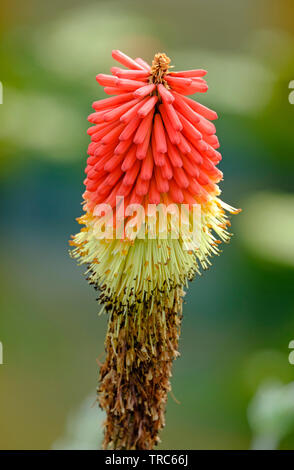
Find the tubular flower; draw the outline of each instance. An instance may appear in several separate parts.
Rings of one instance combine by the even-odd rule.
[[[94,112],[87,118],[92,125],[87,131],[91,139],[88,150],[83,208],[85,213],[77,221],[84,226],[69,242],[73,247],[72,256],[88,266],[86,273],[90,284],[100,291],[98,299],[109,316],[108,330],[105,344],[106,359],[101,368],[98,398],[101,407],[106,410],[104,448],[125,449],[151,449],[159,441],[158,432],[164,425],[164,411],[170,384],[172,360],[178,355],[177,349],[184,291],[187,282],[209,266],[211,256],[219,253],[219,244],[230,240],[228,213],[234,214],[240,212],[220,200],[218,183],[224,176],[217,166],[222,157],[218,150],[219,143],[213,121],[218,117],[214,111],[188,97],[195,93],[205,93],[208,88],[204,77],[207,71],[200,69],[176,72],[169,68],[170,60],[163,52],[156,54],[151,66],[140,58],[134,60],[116,49],[112,54],[113,58],[126,68],[112,67],[112,75],[100,74],[95,78],[110,97],[93,103]]]

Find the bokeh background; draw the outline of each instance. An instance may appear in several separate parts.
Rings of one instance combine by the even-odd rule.
[[[0,449],[99,448],[102,417],[94,404],[98,367],[96,359],[102,360],[107,317],[97,318],[98,308],[94,292],[83,279],[82,272],[68,256],[67,239],[79,229],[74,219],[80,215],[83,173],[88,142],[86,117],[91,111],[91,102],[102,97],[102,90],[95,81],[96,73],[107,72],[112,64],[111,49],[117,48],[134,57],[140,56],[150,61],[157,51],[167,52],[178,69],[201,67],[208,70],[209,92],[198,99],[217,110],[220,119],[216,122],[223,158],[220,167],[224,172],[223,199],[244,211],[232,220],[233,240],[209,271],[191,285],[187,296],[180,347],[181,355],[174,366],[173,395],[169,397],[166,427],[162,434],[161,449],[230,449],[271,448],[294,449],[294,366],[289,363],[289,343],[294,337],[294,165],[293,154],[294,107],[291,102],[289,83],[294,79],[294,21],[293,0],[257,0],[216,0],[80,1],[3,0],[1,4],[0,79],[3,85],[3,102],[0,106],[1,230],[1,297],[0,340],[3,345],[4,364],[0,366]]]

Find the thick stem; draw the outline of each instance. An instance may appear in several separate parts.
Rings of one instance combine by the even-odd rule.
[[[151,299],[138,318],[135,312],[130,312],[126,315],[113,313],[109,319],[108,332],[105,345],[106,351],[106,359],[100,370],[100,386],[98,390],[98,398],[101,408],[105,410],[107,415],[103,445],[104,449],[150,450],[160,441],[158,434],[165,424],[165,408],[167,400],[167,394],[170,389],[170,380],[173,360],[178,356],[178,343],[182,313],[182,300],[183,292],[181,288],[177,288],[171,293],[163,294],[160,299]],[[171,294],[174,300],[171,303]]]

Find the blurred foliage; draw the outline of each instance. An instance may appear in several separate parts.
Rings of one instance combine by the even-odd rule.
[[[95,80],[97,72],[106,72],[112,64],[111,49],[118,48],[133,56],[151,60],[156,51],[166,51],[177,68],[208,67],[209,92],[198,100],[215,108],[220,117],[216,124],[224,158],[220,165],[225,175],[223,199],[245,211],[232,220],[233,240],[221,257],[214,260],[212,269],[191,285],[187,296],[180,348],[182,356],[174,366],[173,391],[180,405],[170,396],[167,413],[167,426],[162,435],[162,448],[223,449],[241,449],[250,447],[252,431],[247,420],[247,406],[263,382],[272,377],[284,384],[294,381],[294,367],[288,363],[288,343],[294,338],[293,263],[293,140],[294,108],[288,101],[288,83],[294,79],[293,25],[292,2],[213,0],[206,2],[192,0],[103,2],[59,1],[3,1],[0,54],[4,101],[0,107],[1,203],[3,226],[1,237],[1,295],[0,337],[4,350],[4,365],[0,367],[0,447],[4,449],[67,447],[87,446],[81,431],[89,428],[89,447],[94,446],[95,411],[85,397],[95,390],[98,367],[94,358],[102,360],[106,317],[96,318],[95,294],[81,277],[82,272],[67,256],[67,239],[77,228],[74,220],[80,213],[83,174],[88,140],[86,115],[91,112],[91,102],[103,96]],[[258,405],[255,418],[250,421],[255,431],[259,419],[264,427],[280,428],[275,416],[276,407],[258,395],[257,402],[267,406],[267,420],[261,419]],[[294,449],[294,436],[290,432],[280,445]],[[97,446],[99,439],[100,418],[97,413]]]
[[[248,418],[254,432],[254,439],[252,445],[253,449],[266,449],[275,450],[279,445],[283,438],[294,430],[294,382],[284,385],[277,381],[267,382],[258,389],[255,397],[250,404],[248,412]]]
[[[97,450],[101,446],[103,438],[103,429],[102,425],[105,418],[104,414],[97,406],[96,396],[91,395],[82,402],[78,409],[70,413],[67,420],[65,432],[63,436],[58,438],[53,444],[52,449],[55,450]]]

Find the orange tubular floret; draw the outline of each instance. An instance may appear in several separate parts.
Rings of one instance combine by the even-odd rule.
[[[174,177],[176,182],[180,188],[187,188],[189,185],[189,180],[185,172],[182,168],[179,168],[177,172],[174,172]]]
[[[88,117],[88,121],[93,124],[99,124],[104,122],[105,109],[103,111],[91,113]]]
[[[154,134],[155,138],[156,148],[159,153],[165,153],[167,152],[167,148],[165,132],[160,115],[158,112],[155,116],[154,121]]]
[[[147,132],[146,136],[143,142],[137,146],[137,148],[136,157],[141,160],[145,158],[147,154],[149,146],[151,133],[151,127],[150,127]]]
[[[116,126],[101,139],[101,143],[104,144],[106,144],[115,143],[120,135],[122,131],[123,127],[123,125],[121,124]]]
[[[130,92],[131,93],[126,93],[113,97],[104,99],[99,101],[95,101],[92,106],[96,111],[97,111],[109,108],[107,107],[112,107],[130,100],[131,98],[132,100],[132,93]]]
[[[174,93],[175,103],[174,101],[174,106],[177,111],[181,112],[182,115],[192,123],[196,123],[200,121],[200,118],[198,114],[194,111],[192,109],[182,98],[179,94]]]
[[[136,194],[140,196],[144,196],[148,193],[150,182],[149,180],[143,179],[142,179],[140,175],[137,180],[136,187]]]
[[[163,178],[160,167],[158,167],[156,166],[154,170],[155,178],[157,186],[157,187],[160,193],[165,193],[169,191],[169,185],[168,181],[164,178]]]
[[[114,59],[123,65],[133,70],[144,70],[144,67],[134,60],[129,57],[125,54],[118,50],[113,50],[112,53],[113,60]]]
[[[152,133],[152,137],[151,141],[152,145],[152,151],[154,162],[156,166],[163,166],[165,161],[164,154],[159,152],[156,145],[155,133],[153,131]]]
[[[191,148],[188,142],[185,138],[183,134],[180,134],[180,144],[179,142],[178,147],[183,154],[185,154],[190,153],[191,149]]]
[[[104,88],[104,92],[109,95],[117,95],[126,94],[126,90],[122,89],[124,88],[111,87],[109,86]]]
[[[145,86],[145,83],[141,81],[137,81],[129,79],[117,79],[117,87],[120,89],[128,91],[136,90],[137,88]]]
[[[202,93],[206,92],[208,90],[208,86],[204,80],[200,81],[201,79],[195,79],[194,81],[193,79],[191,84],[186,86],[182,86],[181,84],[176,85],[175,83],[173,86],[173,90],[174,90],[185,95],[189,95],[193,94],[197,92]]]
[[[143,161],[142,163],[140,175],[141,179],[146,180],[150,180],[152,176],[153,170],[153,158],[151,150],[151,149],[149,146],[148,151],[146,157]]]
[[[141,58],[136,58],[135,61],[136,62],[140,65],[147,71],[150,73],[151,68],[149,64]]]
[[[156,96],[152,96],[154,97],[149,98],[146,102],[140,109],[138,112],[138,115],[142,118],[146,116],[154,107],[158,100],[158,97]]]
[[[171,124],[175,131],[181,131],[183,127],[178,116],[172,104],[170,104],[164,103],[163,105]]]
[[[164,160],[164,164],[161,168],[161,170],[163,177],[167,179],[167,180],[171,180],[173,177],[173,170],[171,165],[167,156],[165,156]]]
[[[172,201],[173,201],[176,203],[183,203],[184,199],[183,193],[182,191],[176,182],[177,181],[172,180],[169,184],[169,195]]]
[[[124,185],[133,185],[140,170],[141,164],[142,163],[138,160],[136,160],[135,164],[126,172],[123,181]]]
[[[109,111],[104,114],[104,121],[112,121],[118,119],[123,115],[130,109],[132,109],[138,102],[139,104],[139,99],[134,99],[132,100],[127,102]]]
[[[133,119],[138,115],[138,110],[145,104],[148,98],[145,98],[141,100],[136,100],[138,101],[136,105],[132,107],[120,117],[120,120],[125,123],[131,122],[129,121]]]
[[[180,136],[179,132],[176,132],[171,123],[165,108],[162,104],[160,105],[159,106],[159,110],[162,117],[164,123],[165,129],[170,140],[173,144],[179,144],[180,140]]]
[[[200,114],[207,119],[212,120],[214,120],[218,118],[217,114],[216,112],[201,104],[185,96],[181,95],[179,96],[195,111]],[[174,95],[178,95],[178,93],[174,92]]]
[[[168,104],[172,104],[175,99],[171,92],[164,86],[165,85],[159,84],[157,87],[163,101],[167,103]]]
[[[106,135],[112,130],[118,126],[119,121],[115,121],[111,123],[105,122],[101,125],[94,126],[91,128],[89,129],[93,129],[98,127],[98,130],[92,134],[91,139],[94,142],[100,142],[105,135]]]
[[[189,87],[193,83],[191,78],[175,77],[167,75],[166,78],[167,83],[172,86],[174,85],[182,87]]]
[[[149,203],[152,204],[159,204],[161,199],[159,189],[158,191],[157,186],[155,180],[156,179],[152,179],[150,183],[149,194]]]
[[[124,159],[121,167],[124,172],[125,172],[131,168],[134,164],[136,161],[136,146],[134,145],[132,145],[128,151]]]
[[[128,123],[124,128],[123,132],[120,134],[119,139],[123,141],[126,140],[128,140],[134,133],[137,129],[140,123],[141,123],[141,119],[138,117],[136,117]],[[124,124],[121,125],[124,126]]]
[[[100,74],[99,73],[96,77],[97,82],[101,85],[104,86],[116,87],[118,83],[118,78],[110,75]]]
[[[133,140],[135,144],[139,144],[143,142],[148,132],[152,125],[152,122],[154,113],[154,109],[152,109],[147,116],[144,117],[141,122],[138,128]]]
[[[148,75],[149,75],[147,71],[143,70],[126,70],[118,68],[114,68],[110,70],[116,69],[113,72],[117,77],[122,78],[137,80],[141,81],[146,79],[147,81]]]
[[[114,154],[113,157],[110,158],[104,166],[104,170],[110,172],[112,172],[122,161],[124,157],[124,155],[122,154]]]
[[[204,135],[203,137],[205,141],[215,149],[219,148],[220,146],[219,140],[218,139],[216,135]]]
[[[196,70],[180,71],[174,72],[170,72],[171,77],[172,76],[179,77],[184,77],[188,78],[199,77],[205,76],[207,73],[207,71],[203,69],[194,69]]]
[[[198,131],[195,126],[194,126],[180,113],[178,113],[178,116],[183,127],[182,133],[189,139],[191,139],[192,142],[195,138],[197,140],[201,140],[202,136],[201,132]]]
[[[114,153],[117,154],[121,154],[127,151],[131,145],[132,143],[132,138],[130,137],[129,139],[122,141],[120,141],[118,145],[115,148]]]
[[[178,150],[177,147],[172,144],[168,137],[167,138],[167,150],[168,156],[173,166],[177,168],[182,167],[183,163]]]
[[[139,88],[135,91],[133,93],[134,97],[140,97],[142,98],[150,94],[154,91],[156,87],[155,84],[150,84]]]
[[[209,121],[205,118],[201,116],[199,121],[196,125],[200,132],[205,133],[209,135],[215,134],[216,130],[215,125],[211,122]]]

